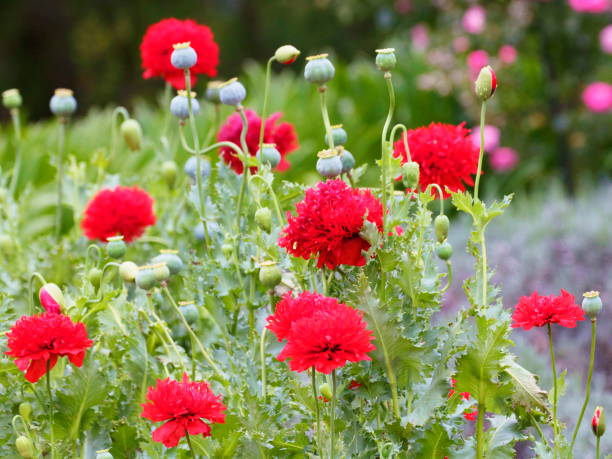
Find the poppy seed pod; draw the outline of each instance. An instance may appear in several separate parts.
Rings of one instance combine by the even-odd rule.
[[[197,54],[195,50],[190,46],[191,42],[185,42],[183,43],[178,43],[173,45],[173,51],[171,55],[171,63],[175,68],[180,69],[187,69],[193,67],[197,62]]]
[[[322,54],[318,55],[312,56],[306,58],[307,62],[304,72],[304,77],[308,82],[319,85],[323,85],[332,79],[333,79],[335,72],[335,68],[329,59],[327,59],[328,54]]]
[[[496,76],[493,70],[490,66],[486,66],[481,69],[479,74],[475,82],[475,92],[478,97],[483,101],[488,100],[494,93],[496,89],[497,85]]]
[[[445,241],[437,246],[436,251],[437,256],[442,260],[446,261],[450,259],[452,257],[453,253],[453,249],[449,242]]]
[[[276,167],[280,163],[281,159],[281,155],[273,142],[268,144],[263,144],[261,150],[258,150],[256,155],[259,160],[262,164],[268,164],[272,168]]]
[[[2,98],[3,106],[8,109],[14,109],[19,108],[22,104],[22,98],[18,89],[11,89],[5,90],[2,94]]]
[[[353,155],[347,150],[342,146],[337,147],[337,151],[339,151],[339,157],[341,161],[342,165],[342,173],[347,173],[351,171],[355,165],[355,159]]]
[[[593,433],[597,437],[601,437],[605,433],[606,427],[605,412],[603,406],[597,406],[594,412],[594,416],[593,416],[591,424]]]
[[[45,283],[39,290],[39,298],[40,302],[43,307],[47,312],[56,313],[61,313],[62,309],[65,305],[65,300],[62,292],[60,288],[54,283]]]
[[[258,209],[255,213],[254,217],[255,221],[259,228],[268,233],[270,233],[272,225],[272,221],[271,217],[272,217],[271,211],[268,207],[263,207]]]
[[[77,110],[77,103],[72,90],[63,88],[58,88],[50,100],[49,106],[52,113],[59,117],[67,117],[72,115]]]
[[[232,78],[220,86],[219,96],[221,103],[232,106],[236,106],[240,105],[242,101],[246,98],[246,90],[244,86],[239,82],[237,78]]]
[[[162,162],[161,169],[162,175],[165,181],[169,187],[173,187],[178,173],[178,168],[175,162],[170,160]]]
[[[259,279],[264,286],[268,288],[272,288],[279,284],[282,278],[282,274],[280,269],[275,261],[265,261],[260,264]]]
[[[126,282],[134,282],[139,269],[139,268],[134,262],[130,261],[125,261],[120,264],[119,269],[119,273],[122,279]]]
[[[377,55],[375,61],[377,67],[382,71],[386,72],[390,71],[394,69],[396,64],[395,48],[387,48],[385,49],[380,49],[376,50]]]
[[[332,137],[334,142],[334,146],[340,146],[345,144],[347,140],[347,134],[343,127],[342,123],[337,125],[331,125]],[[325,135],[325,141],[329,148],[328,135]]]
[[[32,440],[25,436],[21,435],[21,436],[17,437],[15,445],[18,452],[21,457],[27,458],[31,458],[35,457],[34,446]]]
[[[323,150],[318,153],[318,158],[316,165],[316,169],[319,174],[325,177],[330,178],[335,177],[341,174],[343,169],[342,161],[335,150]]]
[[[153,271],[153,274],[156,281],[162,281],[167,280],[170,276],[170,271],[168,267],[166,262],[161,262],[150,265],[150,266]]]
[[[205,94],[205,98],[210,102],[216,104],[221,104],[220,97],[220,86],[224,83],[221,81],[216,80],[208,82]]]
[[[139,267],[137,272],[135,276],[135,282],[138,287],[145,290],[149,290],[155,286],[156,282],[156,278],[153,269],[149,266],[142,266],[144,267]]]
[[[184,172],[194,181],[196,180],[197,170],[197,156],[191,156],[186,162],[184,166]],[[205,178],[209,176],[211,172],[211,165],[209,160],[205,158],[200,159],[200,170],[202,178]]]
[[[170,110],[173,115],[182,120],[189,118],[189,103],[187,95],[187,92],[183,90],[179,90],[177,95],[171,100],[170,106]],[[191,91],[191,97],[192,111],[194,116],[198,114],[200,110],[200,105],[196,98],[196,93]]]
[[[582,308],[588,317],[593,320],[597,318],[597,315],[602,311],[603,304],[598,291],[590,291],[583,294]]]
[[[292,45],[283,45],[276,50],[274,55],[274,59],[279,63],[287,65],[291,64],[296,61],[300,54],[300,51]]]
[[[128,146],[132,151],[136,151],[140,150],[142,141],[142,129],[138,121],[134,119],[127,119],[122,123],[120,127],[120,131],[125,141]]]
[[[450,223],[448,217],[445,215],[438,215],[434,220],[434,227],[437,240],[440,243],[444,242],[448,237],[449,225]]]
[[[416,189],[419,183],[420,175],[420,170],[418,162],[410,161],[412,162],[407,162],[402,165],[402,182],[406,188],[411,189],[411,190]]]
[[[107,253],[109,257],[116,259],[122,258],[125,254],[127,249],[126,243],[123,241],[124,237],[120,235],[121,236],[108,237],[108,242],[106,248]]]
[[[159,255],[153,258],[152,263],[156,264],[159,263],[165,263],[169,270],[171,275],[177,274],[182,270],[184,265],[182,259],[178,255],[178,251],[174,250],[161,250]]]

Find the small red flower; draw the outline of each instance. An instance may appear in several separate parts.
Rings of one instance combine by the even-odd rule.
[[[463,415],[464,418],[468,421],[474,421],[476,420],[478,415],[478,411],[476,410],[472,411],[466,411]]]
[[[33,383],[39,380],[46,372],[54,367],[59,357],[66,356],[77,368],[82,365],[86,351],[94,342],[87,338],[87,333],[83,323],[75,323],[66,315],[52,312],[33,316],[22,316],[13,326],[7,334],[9,351],[5,353],[12,357],[16,358],[15,363],[20,370],[25,373],[25,378]]]
[[[350,390],[356,390],[361,387],[363,385],[355,380],[353,380],[349,383],[348,388]]]
[[[471,396],[472,395],[468,392],[461,392],[460,395],[463,400],[469,400]],[[451,388],[449,391],[448,398],[450,398],[456,393],[454,389]],[[456,380],[453,378],[451,378],[451,387],[453,387],[454,388],[456,384]]]
[[[479,152],[469,136],[470,130],[464,127],[465,123],[458,125],[432,123],[428,126],[414,129],[408,131],[408,145],[411,155],[411,159],[419,164],[420,170],[419,186],[424,189],[429,185],[435,183],[441,186],[445,197],[449,196],[446,187],[453,191],[465,190],[465,185],[474,186],[473,175],[477,174]],[[402,163],[407,162],[407,156],[402,138],[395,143],[394,157],[402,156]],[[437,192],[431,191],[437,196]]]
[[[521,297],[513,314],[513,322],[512,327],[517,328],[521,327],[526,330],[536,327],[541,327],[548,324],[552,324],[556,323],[564,327],[571,328],[575,327],[577,321],[584,320],[584,312],[579,306],[575,304],[574,296],[562,289],[559,295],[540,296],[536,291],[530,297],[525,296]]]
[[[143,190],[137,187],[130,188],[118,186],[114,189],[104,189],[98,192],[90,202],[85,210],[85,216],[81,224],[84,233],[90,239],[97,239],[105,241],[110,237],[118,235],[123,235],[126,242],[130,242],[142,235],[147,227],[155,224],[156,218],[153,209],[153,199]]]
[[[283,235],[279,240],[279,246],[283,247],[294,256],[308,259],[313,255],[318,255],[318,267],[327,266],[330,270],[341,264],[356,266],[362,266],[367,262],[361,252],[369,249],[370,244],[359,236],[365,219],[373,223],[382,231],[382,205],[370,192],[352,188],[340,179],[322,182],[306,191],[304,200],[296,204],[297,216],[288,215],[288,224],[283,230]]]
[[[285,156],[299,147],[296,131],[293,125],[287,122],[277,123],[283,113],[274,113],[266,121],[264,129],[264,143],[273,143],[281,154],[281,161],[277,167],[280,172],[288,169],[290,165]],[[254,110],[246,109],[245,113],[248,123],[246,141],[250,156],[255,156],[259,147],[259,140],[261,125],[261,119]],[[218,141],[230,141],[241,147],[240,137],[242,129],[242,121],[239,113],[235,113],[228,117],[225,123],[221,126],[218,136]],[[235,154],[233,150],[227,147],[221,147],[220,154],[226,163],[238,174],[243,173],[243,166],[242,162]],[[251,168],[251,172],[255,172],[258,168]]]
[[[162,380],[158,380],[155,387],[149,387],[147,393],[147,402],[142,404],[143,410],[141,416],[155,422],[167,421],[151,433],[153,441],[160,442],[167,447],[177,446],[181,438],[186,435],[201,435],[205,437],[211,435],[211,427],[201,419],[205,419],[213,423],[225,423],[225,413],[226,408],[221,402],[221,397],[214,394],[207,382],[190,382],[187,374],[183,374],[183,378],[180,382],[169,378]]]
[[[179,43],[190,42],[190,46],[196,51],[198,57],[196,65],[190,69],[192,87],[196,84],[197,75],[201,74],[213,77],[217,74],[218,57],[219,51],[212,32],[207,26],[201,25],[192,20],[181,20],[174,18],[169,18],[160,21],[148,27],[140,46],[142,65],[144,69],[143,78],[161,77],[177,89],[185,89],[185,80],[183,71],[172,66],[170,59],[173,49],[173,45]]]

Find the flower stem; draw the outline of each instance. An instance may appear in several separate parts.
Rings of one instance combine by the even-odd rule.
[[[59,241],[61,234],[63,195],[63,164],[65,133],[67,119],[62,117],[58,119],[58,139],[57,162],[58,173],[57,182],[57,203],[56,212],[55,231],[56,239]]]
[[[19,178],[21,166],[21,127],[19,113],[19,108],[14,108],[10,110],[10,112],[14,130],[15,154],[15,159],[11,181],[10,188],[10,193],[14,198]]]
[[[478,165],[475,183],[474,192],[474,201],[478,201],[479,186],[482,169],[482,165],[484,153],[484,138],[486,107],[486,101],[483,101],[481,106],[480,125],[480,149]]]
[[[109,158],[109,164],[111,163],[115,155],[117,148],[117,122],[120,115],[125,120],[129,119],[129,113],[125,107],[119,106],[114,109],[111,116],[111,142]]]
[[[600,442],[601,436],[597,436],[596,441],[596,459],[600,459]]]
[[[193,448],[191,441],[190,436],[187,430],[185,430],[185,434],[186,438],[191,454],[194,459],[197,457]]]
[[[488,279],[487,277],[488,273],[487,256],[485,234],[485,226],[480,231],[480,236],[479,234],[481,249],[482,277],[481,281],[482,283],[482,300],[483,308],[487,307],[487,297],[488,293],[487,291],[488,283]]]
[[[330,411],[330,459],[334,459],[335,456],[334,451],[335,421],[335,416],[336,394],[337,384],[336,375],[336,371],[332,369],[332,397]]]
[[[260,357],[261,363],[262,393],[262,397],[265,403],[267,396],[267,370],[265,362],[265,353],[266,335],[267,329],[265,325],[261,333],[260,340]]]
[[[327,139],[329,147],[332,151],[335,147],[329,116],[327,106],[326,94],[327,90],[327,85],[321,85],[318,89],[320,97],[320,107],[324,124]]]
[[[248,131],[248,121],[244,112],[244,109],[240,104],[237,109],[242,121],[242,128],[240,136],[241,146],[243,153],[243,169],[241,186],[238,198],[236,220],[236,226],[238,231],[240,228],[241,215],[242,207],[245,196],[247,185],[250,169],[248,165],[248,158],[250,154],[246,140],[246,136]]]
[[[50,438],[51,458],[54,459],[55,457],[55,447],[53,427],[54,422],[53,401],[50,379],[50,373],[51,369],[49,360],[47,360],[46,382],[46,386],[48,399],[48,408],[49,426]]]
[[[570,448],[570,453],[572,452],[583,417],[585,411],[590,399],[591,386],[591,382],[594,365],[596,343],[597,329],[597,320],[592,318],[591,323],[592,332],[591,335],[591,346],[589,366],[586,388],[585,399],[577,422],[573,433]]]
[[[550,448],[550,446],[540,426],[534,417],[531,413],[528,413],[532,424],[538,433],[543,443],[549,448]]]
[[[553,420],[552,418],[553,426],[553,457],[556,459],[557,457],[558,442],[557,441],[558,430],[557,425],[557,415],[558,393],[558,388],[556,367],[553,343],[551,323],[548,323],[547,326],[549,342],[549,346],[551,359],[552,372],[553,376]]]
[[[32,299],[34,292],[33,293],[34,287],[34,282],[37,278],[41,284],[41,286],[45,284],[46,284],[46,280],[44,278],[41,274],[37,272],[34,272],[30,275],[29,284],[28,300],[29,304],[29,314],[33,314],[33,301]]]
[[[321,440],[320,417],[320,411],[318,399],[316,380],[316,371],[314,365],[311,370],[312,382],[312,387],[315,406],[316,416],[316,426],[317,448],[320,453],[321,444]]]
[[[261,124],[259,136],[258,147],[260,151],[264,142],[264,138],[266,118],[267,114],[269,94],[271,74],[271,67],[272,63],[276,58],[272,57],[267,61],[266,70],[263,105],[261,115]]]
[[[485,407],[483,403],[478,403],[478,413],[476,429],[477,452],[476,459],[484,459],[484,423]]]
[[[387,209],[388,207],[388,187],[387,168],[389,152],[388,131],[395,109],[395,94],[392,80],[392,76],[390,72],[385,72],[384,76],[389,97],[389,108],[383,128],[381,139],[381,180],[382,196],[383,218],[383,235],[386,234]]]

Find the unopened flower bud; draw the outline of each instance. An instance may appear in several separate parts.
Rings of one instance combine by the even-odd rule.
[[[63,88],[57,88],[55,92],[51,99],[49,104],[51,112],[55,115],[59,117],[67,117],[72,115],[76,111],[77,107],[77,103],[72,90]]]
[[[112,258],[117,259],[121,258],[125,255],[127,248],[126,244],[122,235],[107,238],[108,242],[106,248],[107,254]]]
[[[233,106],[238,106],[246,97],[246,90],[244,86],[239,82],[237,78],[232,78],[220,86],[219,98],[222,104]]]
[[[99,287],[101,282],[102,272],[99,268],[94,267],[92,268],[91,268],[87,274],[87,279],[97,290]]]
[[[15,244],[13,238],[6,234],[0,234],[0,251],[6,255],[9,255],[13,252],[15,248]]]
[[[376,54],[377,53],[375,62],[377,67],[382,71],[386,72],[390,71],[394,69],[396,65],[396,57],[394,48],[387,48],[385,49],[380,49],[376,50]]]
[[[450,223],[448,217],[445,215],[438,215],[434,220],[434,227],[437,240],[440,243],[444,242],[447,239],[449,230],[449,225]]]
[[[32,407],[31,403],[26,402],[22,402],[19,406],[19,413],[22,418],[27,422],[25,423],[29,423],[31,419]]]
[[[275,261],[266,261],[261,263],[260,267],[259,276],[260,281],[265,287],[272,288],[279,284],[282,278],[282,274],[280,269]]]
[[[343,146],[339,146],[337,149],[342,165],[342,173],[347,173],[351,171],[355,165],[355,159],[353,155],[347,150]]]
[[[319,85],[323,85],[332,79],[335,73],[335,68],[329,59],[327,59],[328,54],[321,54],[319,55],[311,56],[306,58],[307,62],[304,72],[304,77],[308,82]]]
[[[184,166],[184,171],[195,183],[197,175],[198,158],[195,156],[191,156],[186,162]],[[205,158],[200,158],[200,172],[203,179],[209,176],[211,172],[211,165],[209,160]]]
[[[436,251],[437,256],[442,260],[446,261],[450,259],[452,257],[453,253],[453,249],[451,245],[448,241],[445,241],[437,246]]]
[[[155,274],[153,270],[150,266],[145,266],[138,268],[135,278],[135,282],[138,287],[145,290],[149,290],[154,287],[156,283],[156,279]]]
[[[182,120],[189,118],[189,101],[187,96],[187,92],[183,90],[179,90],[177,95],[171,100],[170,106],[170,110],[173,115]],[[200,106],[198,100],[194,97],[196,97],[196,93],[191,91],[191,97],[192,111],[194,116],[198,114],[200,110]]]
[[[342,123],[337,125],[332,125],[331,128],[333,141],[335,147],[340,146],[345,144],[347,140],[347,134],[343,127]],[[330,148],[328,137],[326,133],[325,138],[326,143]]]
[[[63,294],[59,287],[53,283],[46,283],[40,288],[39,293],[39,299],[41,304],[46,311],[50,313],[61,313],[62,308],[65,306],[65,302]]]
[[[222,244],[221,248],[223,255],[227,258],[228,258],[232,255],[233,251],[233,246],[230,244],[226,242]]]
[[[174,186],[178,172],[178,167],[174,161],[168,160],[162,163],[161,168],[162,175],[169,188],[171,188]]]
[[[8,109],[14,109],[19,108],[22,104],[22,98],[18,89],[7,89],[2,94],[2,98],[3,106]]]
[[[328,383],[324,383],[319,386],[319,391],[323,397],[324,397],[328,400],[332,400],[333,396],[332,389]]]
[[[125,261],[120,264],[119,271],[121,278],[126,282],[134,282],[139,269],[135,263],[131,261]]]
[[[280,163],[281,159],[281,155],[277,148],[276,149],[276,144],[271,143],[269,144],[263,144],[261,150],[258,150],[256,156],[260,160],[262,164],[268,164],[272,168],[276,167]]]
[[[154,276],[156,281],[162,281],[167,280],[170,276],[170,271],[166,263],[164,262],[159,262],[161,263],[157,263],[150,265],[150,266],[153,271]]]
[[[175,68],[180,69],[187,69],[193,67],[197,62],[198,57],[196,51],[190,46],[190,42],[181,43],[173,44],[173,51],[171,55],[171,63]]]
[[[597,437],[601,437],[605,433],[606,427],[605,412],[603,406],[597,406],[595,409],[591,424],[593,433]]]
[[[255,221],[259,228],[268,233],[270,233],[272,225],[272,214],[270,209],[266,207],[263,207],[258,209],[255,213],[254,217]]]
[[[590,291],[583,294],[582,308],[589,318],[596,319],[598,314],[602,311],[603,304],[598,291]]]
[[[136,151],[140,150],[142,142],[142,129],[138,121],[134,119],[127,119],[120,125],[120,130],[125,142],[132,151]]]
[[[182,259],[178,256],[178,251],[174,250],[164,250],[166,249],[160,251],[160,255],[153,258],[152,263],[156,264],[159,263],[165,263],[169,270],[171,275],[177,274],[183,269],[184,265]]]
[[[17,451],[21,457],[27,458],[31,458],[35,457],[34,445],[32,441],[27,437],[22,435],[16,438],[16,447]]]
[[[319,174],[325,177],[330,178],[335,177],[341,174],[343,169],[342,162],[340,158],[335,150],[323,150],[318,153],[318,160],[316,164],[316,169]]]
[[[419,183],[420,175],[420,168],[418,162],[410,161],[412,162],[407,162],[402,165],[402,181],[405,187],[411,190],[416,189]]]
[[[280,63],[287,65],[291,64],[296,61],[300,54],[300,51],[292,45],[283,45],[276,50],[274,56],[275,60]]]
[[[216,104],[221,104],[220,97],[220,87],[223,83],[222,81],[214,80],[209,82],[208,82],[205,94],[205,98],[210,102]]]
[[[496,76],[493,70],[490,66],[484,66],[480,71],[475,83],[475,90],[476,94],[481,100],[485,101],[489,99],[494,93],[496,89],[497,85]]]

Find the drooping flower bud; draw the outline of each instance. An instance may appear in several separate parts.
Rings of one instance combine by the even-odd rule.
[[[221,104],[220,97],[220,87],[223,83],[222,81],[214,80],[209,82],[208,82],[205,94],[205,98],[210,102],[214,104]]]
[[[238,106],[246,97],[246,90],[244,86],[239,82],[237,78],[232,78],[221,85],[220,88],[219,97],[222,104],[233,106]]]
[[[346,144],[347,139],[347,134],[343,127],[344,126],[341,124],[331,126],[332,136],[334,142],[334,146],[338,146]],[[325,137],[325,141],[328,147],[330,147],[328,137],[326,133]]]
[[[451,245],[448,241],[445,241],[437,246],[436,251],[437,256],[442,260],[446,261],[450,259],[452,257],[453,253],[453,249]]]
[[[175,68],[180,69],[187,69],[193,67],[197,62],[198,57],[196,51],[190,46],[190,42],[181,43],[173,44],[173,51],[171,55],[171,63]]]
[[[2,92],[2,98],[3,106],[9,110],[19,108],[22,104],[22,98],[18,89],[9,89]]]
[[[606,427],[605,412],[603,406],[597,406],[595,409],[591,424],[593,433],[597,437],[601,437],[605,433]]]
[[[448,217],[445,215],[438,215],[434,220],[434,225],[436,237],[438,242],[441,243],[445,241],[448,237],[449,225],[450,223]]]
[[[184,171],[195,183],[197,174],[197,163],[198,161],[196,156],[191,156],[186,162],[184,166]],[[200,170],[202,178],[205,178],[209,176],[211,172],[211,165],[209,160],[205,158],[201,158],[200,163]]]
[[[263,144],[261,150],[258,150],[256,155],[259,160],[264,164],[269,164],[273,168],[279,164],[281,160],[281,155],[277,148],[276,149],[276,144],[272,143]]]
[[[187,95],[187,92],[183,90],[179,90],[176,95],[171,101],[170,106],[170,110],[173,115],[182,120],[189,118],[189,103]],[[200,110],[200,106],[198,101],[196,98],[196,93],[191,91],[191,97],[192,111],[194,116],[198,114]]]
[[[496,89],[497,85],[496,76],[493,70],[490,66],[486,66],[481,69],[479,74],[475,82],[475,90],[476,94],[481,100],[485,101],[492,97]]]
[[[316,165],[316,169],[319,174],[325,177],[330,178],[335,177],[341,174],[343,169],[342,162],[336,150],[327,149],[329,150],[323,150],[318,153],[318,158]]]
[[[178,255],[178,250],[168,250],[164,249],[160,250],[160,254],[153,258],[152,263],[156,264],[159,263],[165,263],[169,270],[171,275],[177,274],[183,269],[184,265],[182,259]]]
[[[402,165],[402,181],[405,187],[411,190],[416,189],[419,183],[420,177],[420,168],[418,162],[410,161],[412,162],[407,162]]]
[[[35,457],[34,445],[31,439],[22,435],[16,438],[16,447],[17,451],[21,457],[27,458],[31,458]]]
[[[135,276],[135,282],[138,287],[145,290],[149,290],[155,286],[156,282],[156,278],[153,269],[149,266],[143,266],[138,268],[138,270]]]
[[[382,71],[388,72],[394,69],[396,64],[395,48],[387,48],[385,49],[377,49],[376,52],[377,53],[375,62],[377,67]]]
[[[128,146],[132,151],[136,151],[140,150],[142,141],[142,129],[138,121],[134,119],[127,119],[122,123],[120,127],[120,131],[125,141]]]
[[[225,257],[228,258],[232,255],[233,251],[233,246],[230,244],[226,242],[224,242],[221,247],[222,252]]]
[[[603,304],[598,291],[590,291],[583,294],[582,308],[587,315],[592,319],[596,319],[598,314],[602,311]]]
[[[312,56],[306,58],[307,62],[304,72],[304,77],[308,82],[319,85],[323,85],[332,79],[333,79],[335,72],[335,68],[329,59],[327,59],[328,54],[322,54],[318,55]]]
[[[28,424],[30,421],[32,410],[32,406],[30,403],[26,402],[22,402],[19,406],[19,414]]]
[[[300,54],[300,51],[292,45],[283,45],[276,50],[274,56],[275,60],[280,63],[287,65],[291,64],[296,61]]]
[[[170,276],[170,271],[168,267],[166,262],[162,262],[149,265],[152,270],[156,281],[162,281],[167,280]]]
[[[102,275],[102,271],[98,268],[94,267],[92,268],[91,268],[87,274],[87,278],[90,283],[97,289],[99,288],[101,281]]]
[[[69,117],[77,110],[77,103],[72,90],[63,88],[57,88],[49,102],[50,109],[53,114],[59,117]]]
[[[139,269],[139,268],[134,262],[130,261],[125,261],[120,264],[119,271],[121,278],[126,282],[134,282]]]
[[[331,386],[327,383],[324,383],[319,386],[319,391],[323,397],[328,400],[332,400],[333,396],[332,390]]]
[[[342,165],[342,173],[347,173],[351,171],[355,165],[355,159],[351,152],[347,151],[343,146],[339,146],[335,148],[339,153],[339,157],[341,161]]]
[[[170,160],[162,162],[161,169],[162,175],[168,187],[172,188],[176,180],[177,175],[178,171],[178,168],[175,162]]]
[[[106,248],[108,256],[112,258],[117,259],[121,258],[125,255],[127,248],[126,244],[123,239],[125,238],[121,235],[115,236],[107,238],[108,242]]]
[[[259,228],[268,233],[270,233],[272,225],[272,216],[271,211],[268,207],[263,207],[258,209],[255,213],[254,217],[255,221]]]
[[[62,292],[56,284],[52,283],[47,283],[42,286],[39,291],[39,299],[41,304],[46,311],[50,313],[61,313],[62,308],[65,306],[65,300]]]
[[[282,273],[280,269],[275,261],[265,261],[260,264],[259,279],[262,284],[268,288],[272,288],[279,284],[282,278]]]

